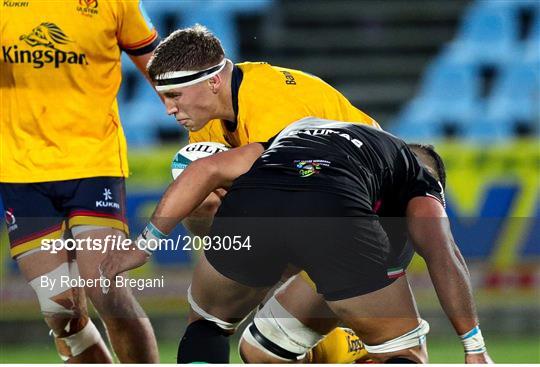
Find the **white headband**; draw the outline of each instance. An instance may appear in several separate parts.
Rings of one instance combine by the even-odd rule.
[[[155,88],[158,92],[164,92],[172,89],[189,86],[211,78],[223,70],[227,62],[231,61],[225,58],[220,63],[205,70],[191,71],[173,71],[161,74],[156,77]]]

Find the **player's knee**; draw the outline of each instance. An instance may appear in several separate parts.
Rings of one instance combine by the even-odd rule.
[[[79,314],[80,312],[78,301],[78,289],[73,287],[65,280],[79,277],[79,272],[76,262],[65,262],[53,270],[35,278],[28,283],[34,290],[37,296],[42,314],[47,318],[68,319]]]
[[[292,362],[304,359],[308,351],[324,338],[324,335],[319,334],[305,326],[279,304],[279,302],[273,296],[256,315],[253,322],[244,330],[241,342],[241,351],[246,362],[266,363],[271,362]]]
[[[370,345],[364,344],[365,349],[377,360],[386,363],[427,363],[427,355],[425,346],[426,336],[429,331],[429,324],[424,320],[422,320],[419,326],[403,335],[378,345]]]
[[[235,332],[240,322],[234,323],[223,320],[213,315],[202,308],[194,299],[191,292],[191,287],[188,287],[187,298],[191,308],[190,317],[190,322],[181,340],[178,348],[177,359],[177,363],[194,363],[198,362],[215,363],[229,363],[229,344],[228,337]]]
[[[55,269],[32,280],[29,283],[36,293],[40,306],[41,311],[54,336],[59,355],[65,361],[82,353],[89,347],[102,341],[101,336],[92,322],[81,308],[79,301],[78,288],[73,288],[65,280],[79,277],[78,268],[76,262],[62,264]]]
[[[91,301],[100,316],[104,321],[108,328],[117,328],[116,324],[121,328],[125,319],[132,319],[145,317],[144,311],[137,301],[135,297],[132,293],[130,287],[111,287],[109,291],[106,295],[102,292],[100,287],[93,287],[92,289],[88,289],[86,293],[87,296]]]

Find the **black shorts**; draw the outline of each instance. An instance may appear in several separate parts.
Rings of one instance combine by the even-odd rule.
[[[251,249],[243,248],[237,251],[211,250],[204,251],[208,260],[216,270],[225,276],[242,284],[254,287],[269,287],[278,282],[287,265],[291,264],[305,270],[317,286],[317,291],[328,300],[341,300],[372,292],[391,284],[403,271],[408,264],[402,264],[402,271],[397,271],[392,254],[390,242],[376,215],[356,206],[348,198],[325,192],[303,191],[290,191],[271,189],[241,189],[231,190],[225,198],[214,220],[211,236],[239,236],[244,242],[249,236]]]
[[[125,179],[120,177],[96,177],[52,182],[34,183],[0,183],[0,193],[5,211],[12,258],[39,247],[42,239],[54,239],[61,238],[65,229],[78,225],[90,225],[110,227],[118,229],[128,233],[127,221],[125,217]]]

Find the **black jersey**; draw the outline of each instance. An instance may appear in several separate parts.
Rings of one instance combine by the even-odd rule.
[[[236,180],[231,189],[252,187],[302,191],[303,190],[329,192],[347,197],[367,213],[371,212],[386,217],[404,217],[408,201],[415,196],[432,196],[444,204],[444,194],[441,184],[424,169],[404,141],[386,132],[362,125],[320,119],[309,117],[288,126],[272,140],[268,148],[247,173]]]
[[[331,193],[346,198],[350,209],[344,212],[340,216],[377,216],[392,246],[387,261],[388,268],[402,269],[409,263],[414,253],[412,246],[407,243],[407,226],[405,218],[407,203],[415,196],[431,196],[444,204],[444,192],[441,184],[424,169],[404,141],[388,133],[367,126],[314,118],[306,118],[290,125],[272,140],[266,150],[247,173],[236,180],[230,190],[246,188],[260,188]],[[319,216],[317,213],[305,212],[304,216]]]

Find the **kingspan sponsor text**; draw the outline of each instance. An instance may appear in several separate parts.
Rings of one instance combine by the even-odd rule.
[[[83,53],[78,53],[71,51],[67,52],[55,49],[41,50],[19,50],[17,46],[2,46],[2,51],[4,62],[14,64],[28,63],[33,64],[34,68],[41,68],[47,64],[53,64],[55,68],[59,68],[63,64],[69,64],[88,65],[87,56]]]

